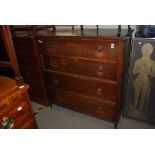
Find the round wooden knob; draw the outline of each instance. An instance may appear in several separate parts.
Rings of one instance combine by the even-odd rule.
[[[97,72],[102,73],[103,71],[103,66],[102,68],[101,66],[97,68]]]
[[[97,94],[102,94],[103,93],[103,89],[101,88],[99,88],[96,90]]]
[[[99,52],[100,52],[104,49],[103,48],[98,46],[97,48],[96,46],[96,51]]]

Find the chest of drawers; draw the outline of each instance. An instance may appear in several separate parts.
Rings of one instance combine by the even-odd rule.
[[[36,120],[35,119],[31,106],[29,97],[27,91],[29,87],[29,86],[25,84],[23,88],[18,88],[18,87],[15,81],[9,78],[2,76],[0,76],[0,84],[1,88],[0,99],[0,122],[1,128],[5,128],[22,129],[30,129],[37,128]]]
[[[120,112],[120,104],[121,86],[123,67],[123,54],[124,42],[123,38],[111,37],[79,37],[75,37],[45,36],[39,36],[41,37],[36,37],[36,39],[41,57],[48,99],[49,100],[54,103],[73,110],[80,112],[103,119],[107,120],[114,123],[117,123],[119,118]]]

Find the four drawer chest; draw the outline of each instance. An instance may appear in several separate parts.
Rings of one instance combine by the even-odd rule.
[[[109,121],[117,125],[121,112],[122,97],[123,77],[123,63],[125,50],[125,41],[126,39],[122,32],[122,37],[117,37],[117,31],[104,30],[98,32],[91,30],[85,32],[85,34],[81,34],[77,32],[73,34],[72,32],[60,33],[39,33],[32,36],[14,36],[13,38],[18,59],[21,66],[21,72],[26,82],[30,84],[30,88],[35,91],[39,97],[37,98],[43,98],[43,105],[56,104],[66,108]],[[22,48],[21,53],[18,52],[18,48]],[[32,40],[33,44],[30,44]]]
[[[62,37],[51,38],[45,37],[43,38],[36,38],[39,42],[40,52],[43,66],[43,70],[45,77],[45,82],[48,98],[56,104],[75,110],[81,112],[111,121],[117,121],[118,116],[119,112],[120,94],[122,74],[123,52],[123,39],[92,38],[81,37],[75,39],[73,38],[66,37],[60,38]]]

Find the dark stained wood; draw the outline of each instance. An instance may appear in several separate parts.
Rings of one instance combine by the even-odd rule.
[[[72,39],[66,37],[63,39],[59,38],[59,39],[45,37],[43,38],[38,38],[38,42],[40,46],[40,50],[42,54],[56,55],[65,56],[74,56],[87,58],[103,60],[111,62],[116,62],[117,60],[117,50],[118,42],[114,40],[88,39],[76,39],[72,38]],[[113,43],[115,48],[111,48],[111,46]]]
[[[120,107],[121,86],[122,82],[123,58],[124,42],[124,38],[120,37],[116,37],[119,31],[121,37],[124,33],[120,26],[116,34],[110,36],[108,31],[104,30],[104,32],[99,29],[90,33],[86,30],[83,30],[84,33],[79,35],[72,26],[72,31],[66,34],[71,36],[65,36],[65,33],[57,32],[59,30],[55,30],[55,32],[39,33],[32,37],[16,37],[15,39],[17,51],[21,68],[26,81],[30,84],[30,90],[31,98],[38,99],[43,97],[45,92],[44,89],[41,89],[42,85],[46,85],[46,92],[48,96],[48,101],[62,106],[80,112],[103,119],[116,123],[118,122],[120,114],[121,114]],[[29,62],[27,64],[23,62],[23,57],[27,58]],[[29,45],[32,44],[29,40],[33,40],[33,45]],[[102,35],[106,33],[108,37]],[[20,39],[21,41],[23,45],[20,45]],[[40,77],[45,80],[40,80]],[[39,64],[35,66],[34,64]],[[34,57],[35,54],[36,60]]]
[[[19,54],[34,54],[33,39],[32,37],[15,37],[13,38],[15,49],[16,49],[16,53]]]
[[[12,64],[9,60],[9,62],[5,61],[1,61],[0,64],[0,69],[1,67],[4,68],[12,68]]]
[[[30,83],[30,87],[29,92],[31,98],[32,96],[32,100],[34,98],[42,99],[43,101],[44,97],[44,93],[41,85],[39,84]],[[45,104],[43,103],[42,103],[43,105]]]
[[[64,72],[76,74],[93,77],[100,78],[108,79],[109,80],[116,81],[117,79],[117,64],[115,63],[111,63],[107,62],[88,59],[84,58],[72,57],[52,56],[47,55],[43,55],[44,64],[44,68],[48,70],[50,70]]]
[[[0,94],[0,125],[2,124],[4,116],[5,117],[7,117],[13,119],[14,123],[14,124],[13,128],[16,129],[23,128],[23,125],[29,121],[31,119],[32,121],[30,125],[30,128],[37,128],[37,126],[35,118],[33,114],[33,113],[29,97],[27,91],[29,87],[27,84],[23,85],[23,88],[19,88],[15,80],[2,76],[0,76],[0,87],[1,85]],[[29,126],[26,127],[29,128]]]
[[[116,102],[117,86],[118,85],[114,84],[97,80],[96,81],[91,79],[92,78],[84,78],[86,79],[79,77],[81,76],[74,76],[72,75],[68,76],[61,73],[51,72],[46,72],[45,74],[47,86],[50,87],[50,86],[55,87],[80,94],[82,94],[89,97],[101,99],[106,100],[112,102]]]
[[[62,37],[37,37],[36,42],[37,40],[40,51],[44,73],[46,86],[49,100],[59,105],[97,117],[101,118],[100,114],[95,112],[96,107],[93,107],[91,112],[87,110],[90,109],[89,100],[91,103],[95,100],[99,105],[102,103],[109,103],[109,105],[116,105],[112,109],[108,111],[107,108],[101,108],[103,119],[109,118],[107,119],[117,124],[120,114],[120,106],[121,84],[122,80],[123,58],[123,54],[124,42],[122,38],[118,39],[110,38],[112,39],[102,37],[94,38],[89,38],[84,36],[80,38]],[[61,101],[62,95],[65,101]],[[59,94],[61,91],[61,95]]]
[[[15,74],[15,78],[17,82],[17,83],[19,86],[23,85],[23,79],[21,75],[20,76],[20,72],[18,64],[16,57],[15,51],[13,43],[11,34],[9,26],[5,25],[2,25],[0,28],[3,40],[4,40],[4,44],[10,60],[13,70]],[[9,66],[7,61],[6,63],[4,62],[3,62],[4,64],[3,67],[9,67],[10,69],[10,64]],[[2,67],[2,64],[1,65]]]
[[[117,89],[117,104],[116,108],[115,115],[119,117],[116,118],[119,119],[121,113],[120,109],[121,110],[120,106],[121,108],[121,103],[120,99],[121,95],[122,81],[123,77],[122,79],[123,71],[123,54],[124,42],[120,42],[118,50],[118,55],[117,59],[118,57],[117,63],[118,61],[117,76],[117,86],[118,84]],[[118,123],[118,120],[117,121]]]
[[[26,83],[32,84],[30,83],[39,84],[41,85],[41,79],[42,81],[40,74],[40,72],[34,68],[25,66],[20,66],[21,70],[21,74],[23,75],[25,82]]]
[[[111,104],[104,102],[106,101],[100,100],[99,100],[87,97],[80,94],[76,94],[72,92],[69,92],[65,90],[57,89],[56,88],[52,89],[52,86],[49,90],[48,88],[48,94],[52,101],[56,104],[64,107],[67,108],[80,112],[93,116],[106,120],[111,121],[111,122],[115,121],[115,117],[117,117],[114,115],[115,109],[115,104]]]
[[[37,101],[39,103],[43,105],[48,106],[48,100],[47,102],[46,92],[43,79],[42,68],[40,63],[40,58],[38,50],[36,46],[35,40],[33,36],[25,37],[19,37],[15,36],[17,37],[13,37],[13,39],[15,46],[17,57],[18,62],[20,66],[20,69],[24,79],[24,81],[30,85],[30,91],[29,89],[30,96],[33,101]],[[34,85],[35,83],[35,87]],[[38,86],[39,84],[39,88]]]
[[[34,68],[36,68],[37,62],[37,60],[35,54],[17,54],[17,58],[18,62],[20,65],[20,66],[24,66]]]

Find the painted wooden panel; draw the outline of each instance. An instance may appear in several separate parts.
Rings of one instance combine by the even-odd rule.
[[[133,45],[132,49],[130,66],[127,93],[125,110],[124,111],[124,115],[127,117],[137,118],[138,119],[150,122],[155,122],[155,94],[154,96],[155,88],[155,40],[153,39],[133,39]]]

